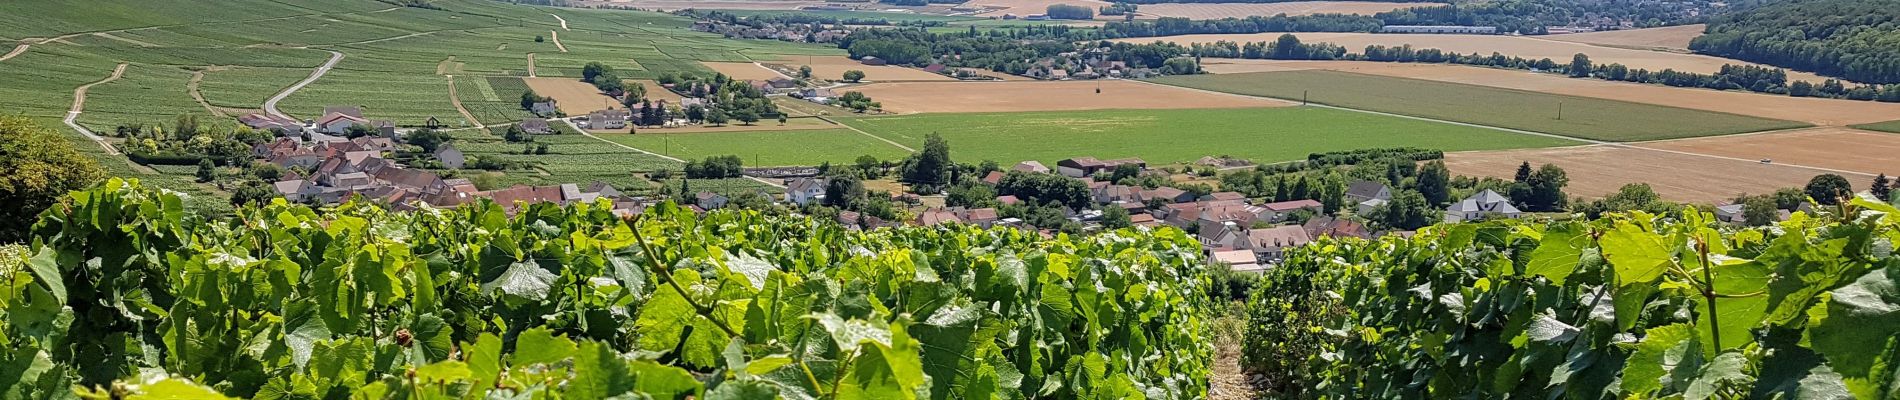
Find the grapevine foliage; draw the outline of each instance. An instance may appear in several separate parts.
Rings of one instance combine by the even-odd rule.
[[[1800,215],[1775,227],[1741,230],[1719,227],[1708,215],[1690,211],[1679,219],[1634,212],[1593,221],[1522,222],[1505,221],[1435,226],[1408,238],[1325,241],[1291,253],[1286,263],[1263,277],[1263,289],[1251,300],[1247,366],[1256,369],[1280,368],[1282,392],[1317,398],[1894,398],[1900,395],[1900,289],[1900,260],[1891,250],[1900,233],[1900,210],[1884,202],[1862,199],[1818,216]]]
[[[622,219],[605,207],[534,205],[511,217],[495,204],[398,212],[354,203],[323,211],[282,203],[239,211],[233,218],[205,220],[188,215],[178,194],[113,180],[43,214],[18,267],[9,267],[0,342],[0,398],[500,398],[901,399],[1082,398],[1203,398],[1212,350],[1203,338],[1206,306],[1197,244],[1178,230],[1124,231],[1083,239],[1008,230],[909,228],[856,232],[808,219],[719,211],[701,217],[669,205],[655,206],[641,218]]]

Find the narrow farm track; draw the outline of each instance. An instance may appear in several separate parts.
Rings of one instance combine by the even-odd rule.
[[[1542,132],[1454,121],[1369,110],[1343,107],[1309,102],[1309,106],[1424,121],[1495,130],[1512,133],[1574,141],[1593,145],[1668,153],[1682,155],[1738,161],[1755,162],[1760,161],[1725,156],[1654,148],[1641,146],[1640,142],[1634,143],[1613,142],[1572,137]],[[1776,162],[1768,165],[1822,172],[1872,177],[1877,174],[1864,172]],[[1262,96],[1251,96],[1185,87],[1171,86],[1176,88],[1236,96],[1259,98],[1271,98]],[[1754,133],[1764,133],[1783,132],[1793,130],[1810,129],[1810,127],[1795,128]],[[1145,84],[1162,85],[1162,84],[1139,80],[1131,80]],[[1277,99],[1284,101],[1292,101],[1284,99]]]
[[[552,31],[551,29],[550,33],[552,42],[556,45],[559,50],[564,53],[568,51],[566,47],[561,42],[558,35],[558,31]]]
[[[83,111],[88,90],[94,86],[114,81],[122,77],[130,63],[119,63],[109,76],[104,79],[77,87],[74,91],[74,101],[67,115],[63,121],[66,125],[97,143],[110,155],[119,155],[119,151],[102,137],[76,123],[76,119]]]
[[[29,44],[23,42],[18,44],[14,49],[3,55],[0,55],[0,61],[4,61],[24,53],[30,48]]]
[[[567,30],[571,31],[568,26],[567,20],[560,16],[551,13],[548,15],[552,16],[559,21],[563,30]]]
[[[106,32],[101,32],[97,33],[94,33],[93,36],[122,42],[141,47],[162,47],[158,45],[151,43],[119,36]]]
[[[687,161],[677,158],[659,154],[630,146],[595,136],[586,130],[573,123],[572,119],[568,118],[562,118],[561,121],[567,124],[572,128],[587,137],[622,148],[640,153],[657,157],[676,162],[684,163]],[[762,183],[771,187],[783,189],[784,185],[766,179],[750,176],[746,176],[746,178]]]
[[[223,117],[228,117],[222,110],[211,105],[203,96],[200,90],[200,86],[202,81],[205,76],[206,70],[198,70],[193,72],[190,79],[186,85],[188,93],[194,100],[214,116]]]
[[[535,53],[527,53],[527,76],[531,78],[537,77],[536,72],[536,66]]]
[[[484,129],[486,128],[472,113],[467,110],[459,99],[459,96],[453,75],[445,75],[448,79],[448,92],[452,103],[462,117],[471,123],[475,129]]]
[[[297,91],[316,81],[329,71],[340,61],[344,58],[344,54],[336,51],[328,51],[332,56],[326,63],[316,68],[308,78],[293,85],[276,95],[268,99],[264,104],[264,109],[269,115],[289,119],[295,119],[278,109],[277,104]]]
[[[917,150],[894,141],[872,134],[849,125],[841,123],[823,116],[816,116],[814,117],[834,125],[841,126],[858,133],[884,142],[896,147],[913,153]]]

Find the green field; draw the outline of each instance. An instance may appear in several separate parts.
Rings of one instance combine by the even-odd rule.
[[[951,22],[984,20],[984,18],[961,16],[953,16],[907,13],[868,11],[801,10],[717,10],[721,12],[741,16],[748,16],[786,14],[797,14],[823,16],[841,19],[882,19],[893,22],[906,21],[936,21]]]
[[[1900,120],[1890,121],[1870,124],[1854,125],[1851,127],[1862,129],[1895,133],[1900,133]]]
[[[1802,127],[1808,124],[1715,112],[1461,84],[1330,71],[1288,71],[1274,72],[1162,77],[1153,82],[1214,91],[1297,100],[1305,98],[1315,103],[1398,114],[1548,133],[1595,140],[1624,142],[1720,135]],[[1557,118],[1561,107],[1562,119]]]
[[[847,163],[863,155],[871,155],[880,159],[899,159],[910,153],[890,144],[847,129],[807,129],[803,130],[716,132],[676,134],[660,133],[614,134],[596,134],[601,137],[623,144],[684,159],[702,159],[708,156],[723,155],[738,155],[749,166],[817,165],[824,162]]]
[[[1314,107],[1281,108],[1154,110],[1120,110],[1002,113],[934,114],[840,118],[841,122],[912,147],[920,147],[927,133],[940,133],[949,141],[954,159],[966,162],[989,160],[1007,163],[1033,159],[1047,163],[1072,157],[1087,156],[1102,158],[1140,157],[1152,163],[1187,162],[1204,156],[1227,155],[1264,162],[1304,159],[1309,153],[1362,148],[1412,146],[1450,151],[1508,149],[1573,145],[1581,142],[1481,128]]]

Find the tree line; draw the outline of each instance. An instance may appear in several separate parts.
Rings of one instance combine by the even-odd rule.
[[[1807,0],[1774,3],[1751,10],[1719,16],[1709,21],[1706,33],[1691,42],[1690,49],[1703,53],[1807,71],[1859,82],[1889,84],[1900,83],[1900,34],[1900,0]]]

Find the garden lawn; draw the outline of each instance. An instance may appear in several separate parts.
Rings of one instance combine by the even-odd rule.
[[[712,132],[672,134],[668,133],[602,134],[596,136],[634,147],[683,159],[702,159],[709,156],[739,155],[747,166],[760,166],[817,165],[825,162],[848,163],[863,155],[869,155],[886,160],[903,158],[909,152],[885,142],[847,129],[809,129],[805,130]]]
[[[1227,155],[1265,162],[1305,159],[1309,153],[1367,148],[1411,146],[1449,151],[1529,148],[1582,144],[1576,141],[1451,124],[1316,107],[1242,109],[1110,110],[1046,112],[926,114],[847,118],[839,118],[840,122],[919,149],[928,133],[940,133],[949,143],[953,159],[965,162],[987,160],[1010,163],[1031,159],[1049,163],[1073,157],[1091,156],[1103,159],[1139,157],[1152,163],[1189,162],[1205,156]]]
[[[1804,123],[1682,108],[1461,84],[1331,71],[1295,71],[1161,77],[1151,81],[1165,84],[1238,94],[1298,100],[1343,107],[1548,133],[1595,140],[1624,142],[1721,135],[1803,127]],[[1561,107],[1562,119],[1557,118]]]

